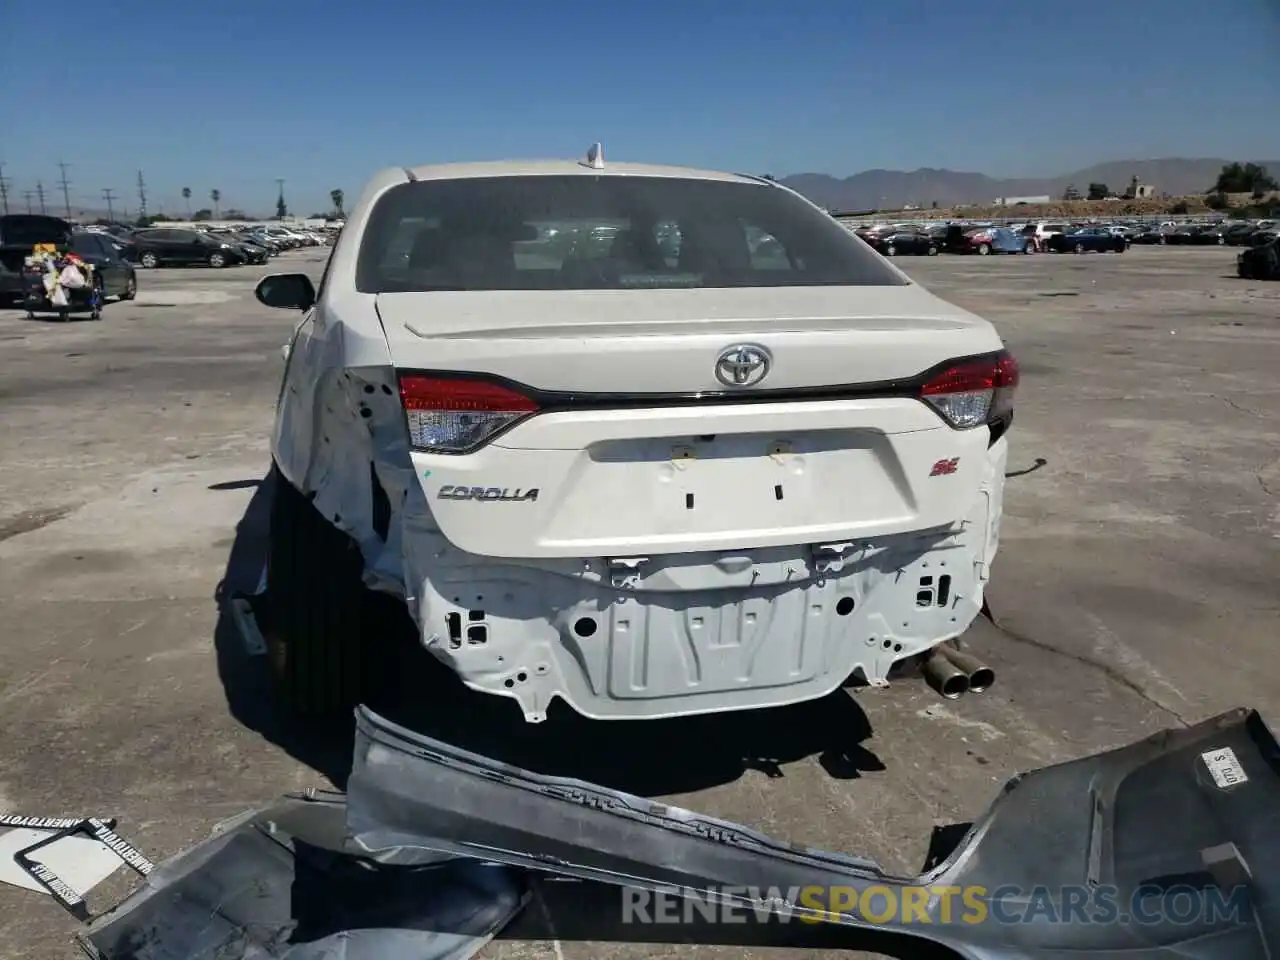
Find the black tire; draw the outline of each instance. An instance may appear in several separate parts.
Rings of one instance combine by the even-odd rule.
[[[990,255],[992,251],[991,245],[987,244],[980,244],[977,251],[979,255]]]
[[[210,255],[208,259],[208,264],[211,268],[220,269],[229,265],[229,260],[225,255],[220,252],[215,252]]]
[[[90,313],[90,320],[100,320],[102,316],[103,303],[105,298],[105,287],[104,282],[100,276],[95,276],[93,281],[94,291],[93,297],[94,303]]]
[[[1077,242],[1074,247],[1074,253],[1079,255],[1085,253],[1085,246],[1081,243]]]
[[[160,261],[158,255],[150,251],[146,251],[140,255],[139,262],[141,266],[148,269],[152,269],[156,268],[160,265]]]
[[[893,244],[886,245],[885,254],[888,257],[892,257],[896,255],[896,246]]]
[[[366,666],[361,646],[367,593],[362,581],[363,562],[358,544],[317,511],[309,499],[297,490],[273,467],[273,495],[268,548],[268,642],[270,667],[281,698],[292,711],[306,717],[334,717],[349,712],[361,699]]]
[[[135,299],[137,291],[137,286],[136,273],[132,273],[128,278],[124,292],[120,296],[120,301],[130,301]]]

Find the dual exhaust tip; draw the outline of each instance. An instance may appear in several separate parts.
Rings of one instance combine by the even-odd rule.
[[[982,693],[995,683],[995,671],[974,656],[955,649],[950,643],[942,643],[927,654],[922,664],[922,673],[929,686],[946,699],[957,699],[967,693]]]

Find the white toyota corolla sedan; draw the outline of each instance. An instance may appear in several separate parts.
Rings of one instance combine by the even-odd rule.
[[[882,685],[893,667],[918,665],[947,697],[989,684],[990,672],[952,644],[979,612],[997,541],[1017,366],[990,323],[927,292],[808,200],[764,177],[605,161],[597,144],[584,160],[494,162],[387,169],[374,177],[350,212],[317,289],[303,274],[268,276],[257,289],[263,304],[304,311],[288,353],[272,442],[277,493],[271,521],[268,594],[275,669],[291,705],[307,713],[346,709],[363,697],[370,638],[360,624],[368,589],[401,597],[425,647],[473,689],[512,698],[531,723],[558,697],[589,718],[657,718],[788,704],[825,696],[851,677]]]

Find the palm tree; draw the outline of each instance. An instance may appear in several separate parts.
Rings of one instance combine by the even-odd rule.
[[[191,214],[190,199],[192,195],[192,191],[190,187],[183,187],[181,192],[185,202],[188,220],[191,220]]]
[[[214,188],[210,193],[210,197],[214,207],[214,216],[217,220],[219,216],[219,205],[221,198],[220,190]]]
[[[330,196],[333,208],[339,215],[343,215],[344,193],[341,189],[335,189],[330,191]]]

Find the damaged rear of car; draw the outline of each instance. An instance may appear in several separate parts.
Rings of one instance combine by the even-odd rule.
[[[364,655],[382,639],[366,635],[360,596],[366,586],[402,597],[425,647],[473,689],[514,698],[528,721],[541,721],[555,698],[595,718],[654,718],[787,704],[824,696],[852,676],[879,685],[896,665],[918,662],[963,632],[979,611],[996,546],[1017,366],[990,324],[927,293],[804,199],[768,180],[684,169],[565,161],[430,167],[380,173],[352,211],[316,292],[304,277],[269,277],[258,289],[264,303],[307,310],[290,350],[272,445],[279,482],[268,563],[273,662],[293,705],[307,711],[344,709],[360,698]],[[934,659],[933,677],[953,695],[969,686],[967,669]]]

